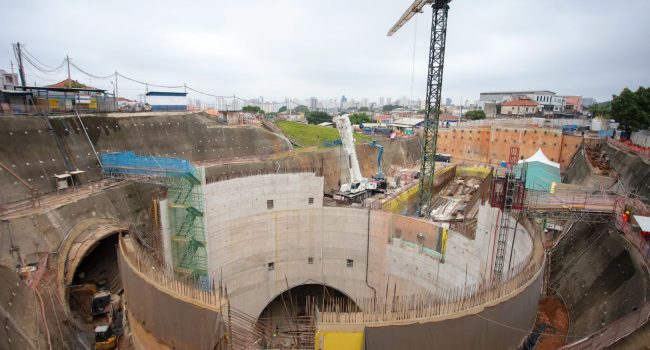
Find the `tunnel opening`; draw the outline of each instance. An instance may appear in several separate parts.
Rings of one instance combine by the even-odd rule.
[[[304,284],[289,289],[276,297],[265,307],[258,318],[258,329],[265,333],[265,346],[272,348],[294,348],[313,347],[313,343],[315,331],[315,315],[318,310],[322,310],[324,305],[337,305],[352,312],[357,312],[361,310],[352,299],[344,293],[335,288],[321,284]]]
[[[91,329],[95,324],[106,323],[108,318],[115,318],[114,312],[119,311],[116,306],[114,311],[110,306],[119,304],[119,297],[122,292],[122,288],[117,259],[117,247],[120,232],[114,232],[103,238],[88,250],[74,271],[74,276],[68,292],[70,310],[73,316]],[[104,295],[103,299],[98,295]]]

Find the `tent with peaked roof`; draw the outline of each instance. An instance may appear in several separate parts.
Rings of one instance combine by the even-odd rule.
[[[536,153],[527,159],[521,160],[515,168],[518,172],[526,165],[526,189],[531,190],[544,191],[548,192],[550,190],[552,182],[561,183],[560,168],[560,164],[552,161],[545,155],[540,148]]]

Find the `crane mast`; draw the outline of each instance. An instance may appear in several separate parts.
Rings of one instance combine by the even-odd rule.
[[[357,192],[361,190],[365,190],[365,188],[359,188],[366,182],[361,173],[354,143],[352,126],[348,114],[334,117],[333,120],[340,134],[342,145],[348,159],[350,175],[350,180],[349,184],[343,184],[341,187],[341,192]]]
[[[431,203],[433,196],[433,184],[435,169],[435,160],[437,141],[437,136],[440,111],[446,37],[448,13],[450,0],[415,0],[398,21],[388,32],[388,37],[400,29],[416,13],[420,13],[425,5],[431,4],[433,10],[429,54],[425,114],[423,126],[422,156],[419,182],[418,205],[418,215],[429,217],[431,212]]]

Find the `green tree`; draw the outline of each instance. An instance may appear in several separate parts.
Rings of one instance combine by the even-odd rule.
[[[355,113],[349,116],[351,124],[355,124],[368,123],[372,121],[371,117],[365,113]]]
[[[292,113],[309,113],[309,111],[308,107],[303,105],[299,105],[292,109]]]
[[[636,92],[632,92],[630,89],[626,88],[618,95],[614,95],[611,104],[611,115],[624,129],[633,131],[650,128],[650,93],[647,88],[639,87]]]
[[[610,102],[607,102],[603,103],[595,103],[588,107],[588,111],[592,114],[593,117],[603,116],[601,117],[609,117],[611,112],[611,104]]]
[[[332,116],[324,112],[316,111],[311,111],[306,114],[306,118],[309,124],[319,124],[325,122],[332,122]]]
[[[367,107],[362,107],[358,110],[361,112],[365,112],[369,111],[369,108]]]
[[[283,106],[279,108],[278,113],[281,113],[287,111],[287,107],[285,106]]]
[[[242,111],[252,113],[260,114],[264,114],[264,112],[260,107],[251,105],[247,105],[249,106],[244,106],[242,109]]]
[[[484,111],[482,110],[473,110],[465,113],[465,117],[470,120],[476,120],[485,119],[486,117],[486,115]]]
[[[382,109],[384,112],[388,112],[400,107],[401,106],[396,105],[392,105],[388,104],[390,105],[384,105],[382,108]]]

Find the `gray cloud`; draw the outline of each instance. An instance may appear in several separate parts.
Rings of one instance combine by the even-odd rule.
[[[0,27],[0,68],[8,69],[13,56],[9,43],[22,41],[29,51],[45,63],[56,66],[67,53],[81,67],[94,74],[107,75],[114,71],[153,83],[189,85],[216,94],[274,98],[297,97],[337,98],[341,95],[370,98],[410,96],[414,33],[417,32],[413,98],[424,98],[431,12],[429,8],[390,39],[384,35],[412,0],[301,1],[295,0],[226,2],[222,1],[114,1],[102,3],[77,0],[62,2],[40,1],[22,1],[3,6],[3,18]],[[650,32],[650,0],[627,0],[614,3],[603,0],[498,0],[488,1],[456,0],[451,3],[443,97],[476,99],[480,91],[506,89],[549,89],[562,94],[578,94],[604,100],[628,86],[650,85],[650,45],[647,37]],[[65,71],[51,76],[29,69],[28,82],[48,83],[65,78]],[[73,78],[103,88],[112,89],[109,80],[90,79],[73,70]],[[143,91],[142,86],[120,80],[121,95],[134,96]]]

